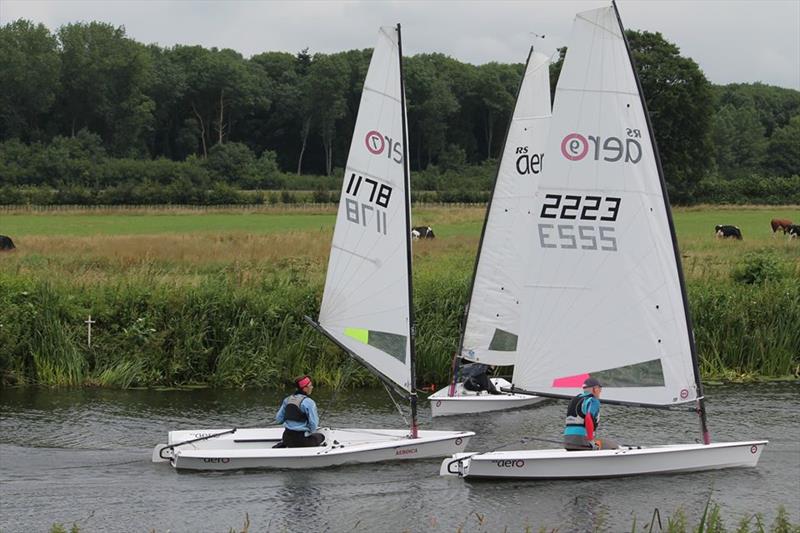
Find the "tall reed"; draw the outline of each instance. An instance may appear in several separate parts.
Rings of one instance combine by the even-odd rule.
[[[49,385],[162,386],[202,383],[220,387],[268,386],[286,382],[298,374],[313,373],[319,383],[337,385],[347,377],[350,384],[375,383],[366,371],[343,366],[348,358],[304,322],[303,315],[317,316],[324,276],[318,263],[298,260],[274,263],[264,270],[240,269],[235,265],[183,279],[165,275],[154,265],[122,279],[48,280],[21,272],[0,272],[0,373],[4,383],[29,383]],[[689,282],[689,297],[704,378],[796,377],[800,368],[800,285],[792,273],[783,278],[750,285],[727,280],[696,279]],[[443,384],[448,380],[451,359],[457,345],[472,267],[456,255],[452,260],[437,259],[435,268],[417,268],[415,278],[415,303],[417,323],[418,385]],[[90,313],[95,321],[91,347],[87,342],[85,321]]]

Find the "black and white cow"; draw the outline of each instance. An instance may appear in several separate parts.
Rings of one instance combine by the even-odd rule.
[[[721,238],[734,238],[739,240],[743,239],[742,238],[741,230],[737,226],[729,225],[717,225],[715,228],[716,237]]]
[[[434,239],[435,237],[433,230],[430,226],[418,226],[416,227],[412,227],[411,231],[411,235],[412,239],[416,240],[421,239]]]
[[[800,224],[792,224],[794,225],[789,225],[785,230],[786,234],[792,239],[796,238],[800,238]]]
[[[10,237],[4,235],[0,235],[0,251],[12,251],[16,248],[13,242]]]

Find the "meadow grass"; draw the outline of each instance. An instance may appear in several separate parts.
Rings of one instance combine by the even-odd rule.
[[[200,383],[237,387],[270,385],[305,372],[313,372],[321,383],[335,384],[342,380],[344,356],[303,322],[303,315],[317,316],[332,232],[332,224],[303,229],[307,217],[325,217],[298,209],[252,216],[262,222],[252,227],[235,220],[247,217],[235,211],[215,213],[240,229],[222,231],[203,219],[209,215],[189,211],[167,215],[147,213],[125,217],[131,234],[120,234],[118,214],[84,215],[95,219],[91,235],[75,236],[65,220],[74,215],[12,215],[18,228],[29,227],[15,237],[19,251],[0,255],[0,369],[5,383],[37,383],[53,385],[92,384],[119,387]],[[798,375],[800,353],[800,241],[770,234],[769,218],[792,216],[794,209],[714,208],[711,213],[697,209],[677,210],[676,218],[702,367],[705,377],[741,379]],[[415,307],[418,320],[419,384],[446,383],[470,283],[483,209],[426,207],[415,210],[415,221],[432,224],[439,238],[414,244]],[[714,239],[713,223],[739,221],[745,235],[744,241]],[[184,233],[177,231],[161,232],[154,221],[170,221],[183,217],[183,227],[202,228]],[[767,274],[765,282],[749,284],[734,280],[738,271],[755,268],[755,274]],[[92,347],[86,346],[86,318],[90,314],[97,320]],[[270,231],[265,220],[283,217],[281,231]],[[355,371],[353,383],[364,383],[372,379],[361,370]],[[0,232],[5,232],[7,215],[3,214]],[[749,265],[752,256],[764,261]]]
[[[28,213],[8,212],[0,214],[0,229],[4,234],[22,238],[32,236],[156,235],[173,233],[180,234],[210,232],[243,232],[260,234],[290,231],[311,231],[333,227],[335,220],[335,209],[331,207],[313,212],[303,211],[258,210],[244,209],[237,211],[210,211],[206,212],[165,210],[161,212],[157,211],[91,213],[78,212]]]

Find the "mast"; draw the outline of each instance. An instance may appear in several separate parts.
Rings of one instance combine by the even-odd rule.
[[[401,90],[402,125],[404,152],[403,156],[404,184],[406,197],[405,214],[405,231],[406,245],[409,314],[410,369],[411,378],[410,383],[411,390],[409,395],[411,410],[411,438],[418,438],[417,405],[416,372],[415,341],[415,319],[413,303],[412,256],[410,228],[411,228],[410,206],[411,202],[407,121],[406,110],[405,87],[403,72],[401,30],[399,22],[396,27],[398,40],[398,56]]]
[[[688,336],[697,392],[697,398],[696,411],[700,419],[701,431],[704,444],[709,444],[711,440],[710,433],[708,429],[703,390],[700,375],[698,359],[691,317],[689,310],[685,279],[684,277],[675,228],[669,201],[664,173],[653,129],[636,66],[615,0],[611,0],[630,62],[649,132],[650,140],[654,152],[665,209],[669,225],[675,261],[680,285]]]

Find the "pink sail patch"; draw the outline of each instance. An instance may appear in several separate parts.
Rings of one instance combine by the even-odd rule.
[[[581,388],[584,382],[590,375],[588,373],[577,375],[554,379],[553,382],[552,387],[557,388]]]

